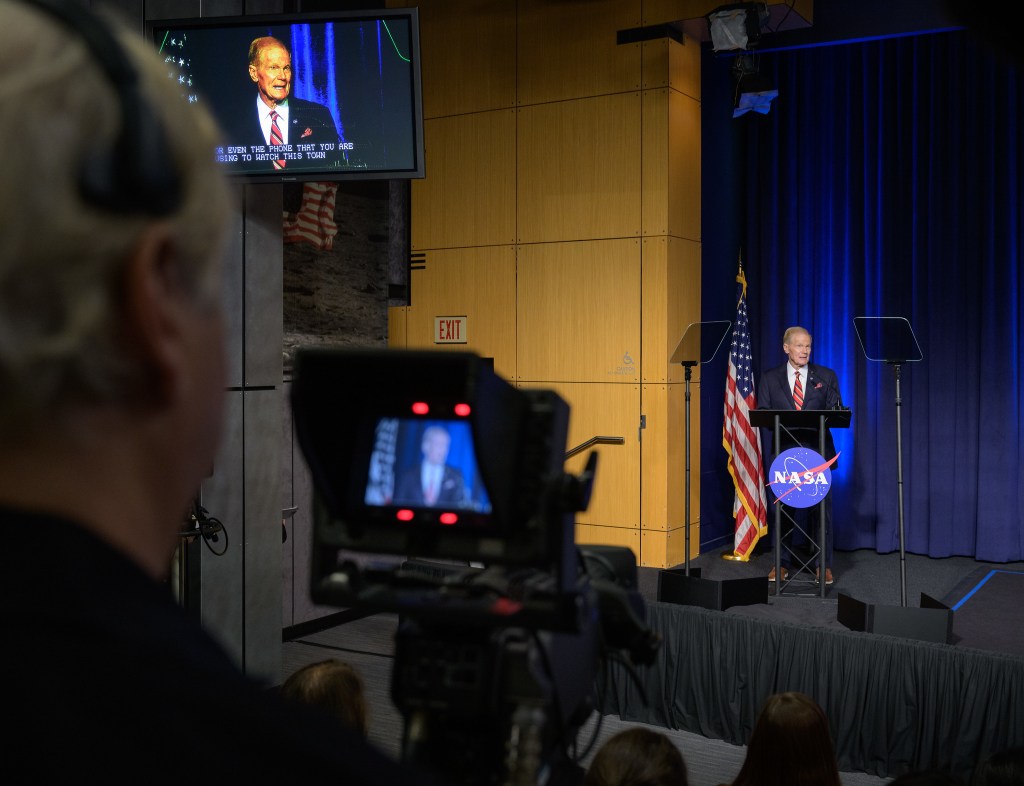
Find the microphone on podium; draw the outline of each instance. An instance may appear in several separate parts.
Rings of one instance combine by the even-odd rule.
[[[836,393],[836,403],[830,408],[836,411],[844,411],[850,408],[843,405],[841,392],[837,386],[831,380],[824,378],[812,368],[808,369],[808,384],[813,387],[825,386],[826,401],[828,400],[830,392]]]

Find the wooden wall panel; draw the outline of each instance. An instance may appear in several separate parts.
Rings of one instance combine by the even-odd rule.
[[[642,7],[642,16],[644,25],[658,24],[686,19],[702,17],[721,4],[715,0],[643,0]]]
[[[668,567],[681,566],[685,561],[686,534],[684,528],[680,527],[666,533],[647,530],[641,530],[641,559],[639,564],[644,567]],[[690,554],[691,560],[699,555],[700,531],[699,525],[693,525],[690,531]]]
[[[638,236],[641,229],[641,101],[639,93],[627,93],[528,107],[519,109],[517,183],[518,242],[525,243]]]
[[[641,531],[637,528],[616,527],[595,525],[578,524],[576,528],[576,542],[581,545],[602,545],[626,547],[631,549],[639,566],[641,558]]]
[[[642,412],[647,419],[641,442],[642,495],[641,500],[641,527],[645,529],[667,531],[682,525],[685,519],[685,456],[686,446],[685,423],[685,385],[681,384],[643,385],[642,390]],[[700,501],[700,420],[699,385],[691,383],[690,506],[691,523],[699,521]]]
[[[620,527],[636,527],[639,521],[640,509],[640,445],[638,435],[640,407],[640,385],[532,383],[518,386],[554,390],[567,401],[570,407],[570,424],[567,451],[595,436],[622,436],[626,442],[621,445],[599,445],[594,447],[599,456],[593,493],[588,510],[576,518],[581,523]],[[583,470],[589,451],[584,451],[566,462],[566,470],[577,474]]]
[[[388,318],[393,343],[432,348],[433,317],[480,308],[494,335],[482,335],[477,320],[470,315],[470,345],[448,345],[494,357],[498,373],[522,386],[557,388],[573,407],[571,446],[596,434],[622,430],[630,445],[602,447],[594,499],[577,524],[580,542],[627,544],[647,567],[677,564],[683,557],[683,372],[667,360],[687,325],[700,321],[700,43],[692,38],[617,45],[617,31],[682,20],[692,0],[437,0],[419,1],[426,99],[426,179],[412,182],[412,250],[425,253],[427,268],[412,272],[412,305]],[[691,519],[698,520],[699,439],[695,428],[691,445]],[[698,421],[699,365],[691,381],[691,426]],[[642,446],[637,437],[641,411],[650,417]],[[692,553],[699,552],[698,524],[694,523]],[[492,264],[493,254],[508,255],[509,263]],[[571,461],[578,473],[586,458]]]
[[[645,238],[642,242],[642,262],[641,267],[642,295],[641,323],[642,345],[641,378],[644,383],[667,381],[669,371],[669,359],[679,337],[673,338],[673,334],[682,332],[677,326],[667,326],[666,321],[671,293],[668,286],[669,238],[663,237]]]
[[[388,346],[394,348],[405,348],[408,343],[407,326],[408,308],[404,306],[392,307],[388,309],[388,317],[387,328],[388,332],[387,339]]]
[[[500,110],[425,121],[426,178],[411,181],[411,246],[413,250],[507,244],[515,241],[516,146],[514,110]]]
[[[412,304],[407,310],[407,346],[411,348],[426,348],[459,351],[467,350],[495,360],[495,372],[508,379],[514,379],[516,374],[516,262],[514,246],[495,246],[489,247],[430,251],[426,254],[423,269],[411,270],[411,286]],[[434,318],[438,316],[463,316],[467,316],[468,340],[466,344],[435,345],[433,341]]]
[[[635,239],[520,246],[518,251],[517,346],[518,379],[527,381],[540,380],[607,382],[638,382],[641,345],[640,295],[641,289],[640,242]]]
[[[641,474],[642,478],[640,522],[643,529],[666,531],[673,526],[679,526],[683,518],[679,510],[675,510],[673,518],[669,518],[668,491],[670,480],[666,457],[670,445],[683,438],[678,434],[673,434],[669,419],[667,385],[642,385],[641,410],[646,420],[641,439]],[[681,476],[671,478],[671,482],[682,482]]]
[[[669,181],[667,195],[669,222],[669,234],[698,242],[701,242],[701,106],[699,101],[672,89],[669,93]]]
[[[659,88],[643,91],[641,100],[643,148],[642,157],[642,233],[645,237],[669,234],[669,201],[667,197],[670,181],[670,130],[668,126],[669,112],[669,88]]]
[[[671,39],[664,37],[645,41],[641,44],[642,74],[641,86],[643,90],[648,90],[669,87],[671,83],[669,46]]]
[[[644,238],[642,246],[642,341],[642,378],[644,382],[682,381],[684,377],[682,366],[670,364],[669,360],[688,326],[701,320],[701,288],[700,245],[673,237]],[[691,377],[695,381],[700,380],[701,366],[695,366]]]
[[[668,87],[643,91],[642,103],[643,153],[642,168],[643,232],[645,236],[668,234],[700,242],[701,201],[700,186],[700,102]]]
[[[701,46],[700,41],[685,35],[682,43],[667,39],[669,61],[668,65],[669,81],[669,86],[682,94],[699,102],[701,98]]]
[[[516,4],[489,0],[445,0],[430,3],[429,12],[420,14],[424,118],[431,118],[510,107],[514,106],[516,90]]]
[[[646,90],[660,88],[670,88],[692,98],[700,100],[701,60],[701,46],[700,41],[685,35],[681,42],[665,37],[642,42],[642,88]]]
[[[617,45],[616,31],[640,26],[641,0],[560,0],[556,3],[546,0],[519,0],[518,104],[525,105],[635,90],[639,88],[641,72],[639,44]]]

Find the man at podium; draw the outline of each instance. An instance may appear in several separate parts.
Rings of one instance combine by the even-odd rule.
[[[831,368],[809,363],[812,341],[809,331],[799,325],[786,329],[783,338],[783,351],[788,359],[786,363],[766,371],[762,374],[757,391],[757,405],[759,409],[783,410],[823,410],[836,409],[842,406],[838,378]],[[820,451],[818,428],[798,428],[781,431],[780,452],[798,445]],[[824,556],[826,584],[832,584],[834,579],[831,567],[833,546],[832,510],[831,495],[825,495],[824,503],[826,528]],[[813,537],[818,540],[817,529],[820,517],[808,509],[786,507],[787,511],[805,532],[814,532]],[[826,427],[824,459],[829,460],[836,455],[831,431]],[[791,559],[787,549],[781,549],[783,580],[787,575]],[[769,583],[776,580],[774,566],[768,576]],[[787,529],[788,517],[782,516],[783,530]],[[816,565],[817,579],[820,580],[820,565]],[[814,521],[808,522],[809,514]]]

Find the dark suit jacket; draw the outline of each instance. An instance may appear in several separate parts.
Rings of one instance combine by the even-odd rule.
[[[327,161],[336,166],[342,155],[338,147],[340,136],[330,110],[324,105],[291,96],[287,101],[289,109],[288,131],[286,141],[287,145],[311,144],[334,143],[335,149],[327,153]],[[254,97],[250,97],[228,131],[227,145],[265,146],[267,142],[263,135]],[[254,161],[238,165],[245,171],[265,171],[274,169],[271,161]],[[297,162],[296,166],[314,164],[321,168],[324,164],[323,160]]]
[[[404,504],[416,506],[421,506],[425,504],[421,480],[421,465],[417,464],[401,473],[396,486],[393,500],[394,504]],[[435,506],[443,506],[450,505],[462,507],[467,504],[464,479],[460,470],[447,464],[443,470],[441,486]]]
[[[804,382],[804,410],[830,410],[839,405],[841,401],[838,379],[834,371],[821,365],[808,364],[802,378]],[[757,409],[784,410],[796,410],[788,380],[787,363],[763,372],[757,390]],[[792,436],[782,433],[780,450],[784,450],[798,445],[818,451],[820,447],[818,429],[790,429]],[[829,460],[835,456],[835,449],[831,431],[826,427],[824,457]],[[774,456],[774,444],[771,448],[770,454]]]

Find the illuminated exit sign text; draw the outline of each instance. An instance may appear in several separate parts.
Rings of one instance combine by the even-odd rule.
[[[443,316],[434,318],[434,344],[466,344],[468,339],[467,316]]]

